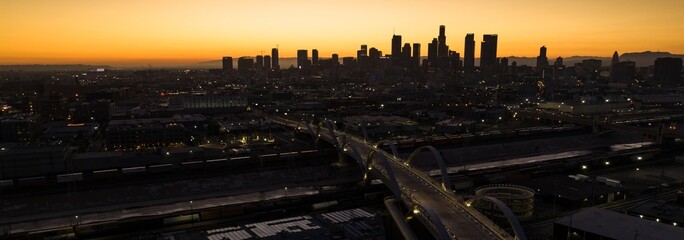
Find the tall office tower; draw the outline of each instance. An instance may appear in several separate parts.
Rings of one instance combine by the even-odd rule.
[[[262,55],[257,55],[256,58],[255,68],[260,70],[263,69],[264,65],[264,59]]]
[[[318,55],[318,51],[317,49],[313,49],[312,52],[312,65],[315,67],[319,66],[318,65],[318,59],[319,61]]]
[[[229,71],[233,70],[233,61],[232,57],[223,57],[222,60],[222,70],[225,71]]]
[[[428,61],[431,66],[436,66],[437,62],[438,41],[436,38],[435,38],[434,37],[431,43],[428,43]]]
[[[681,76],[682,72],[682,58],[677,58],[667,57],[665,58],[656,58],[654,65],[654,71],[653,78],[655,82],[659,84],[663,87],[675,87],[678,85],[682,84]]]
[[[449,51],[448,64],[449,65],[448,68],[455,72],[460,72],[461,68],[461,66],[460,53],[459,53],[455,51]]]
[[[439,32],[438,41],[439,43],[437,51],[437,56],[438,58],[443,57],[447,57],[448,55],[448,47],[446,44],[445,27],[444,25],[440,25]]]
[[[240,74],[245,74],[249,72],[250,70],[254,68],[254,60],[250,58],[246,57],[240,57],[238,60],[238,70]]]
[[[411,53],[412,55],[411,48],[411,44],[409,43],[405,43],[402,49],[402,59],[401,57],[402,66],[408,68],[411,66]]]
[[[280,68],[279,64],[279,60],[278,49],[276,48],[272,48],[271,54],[272,58],[271,57],[272,64],[272,68],[275,70],[279,70]]]
[[[481,48],[480,65],[482,67],[494,67],[497,62],[497,46],[498,36],[495,34],[483,34],[483,40],[481,44]]]
[[[369,52],[368,54],[368,49],[367,45],[364,44],[360,46],[360,48],[363,52],[364,50],[364,54],[367,56],[370,56]]]
[[[267,56],[264,56],[264,69],[267,70],[271,70],[272,68],[271,57],[269,55],[265,55]]]
[[[537,58],[537,64],[536,62],[537,69],[540,69],[548,67],[549,63],[548,64],[548,59],[546,55],[547,51],[547,48],[544,46],[543,45],[540,49],[539,55]]]
[[[401,35],[393,35],[392,40],[392,49],[391,56],[394,65],[400,65],[402,42],[402,40]]]
[[[309,65],[308,54],[308,50],[302,49],[301,49],[297,51],[297,67],[300,69],[308,69]]]
[[[370,65],[368,56],[365,55],[365,51],[360,49],[361,50],[357,50],[357,56],[356,60],[358,68],[363,69],[367,69]]]
[[[474,70],[474,61],[475,57],[474,56],[475,47],[474,34],[472,33],[468,33],[465,38],[464,57],[464,69],[465,73],[472,73]]]
[[[337,54],[332,54],[332,59],[334,67],[335,66],[339,65],[339,55]]]
[[[413,61],[412,65],[417,68],[418,67],[420,67],[420,61],[421,55],[420,57],[421,51],[421,47],[420,43],[414,43],[413,46],[413,56],[412,54]]]

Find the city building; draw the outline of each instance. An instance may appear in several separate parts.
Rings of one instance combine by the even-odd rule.
[[[481,48],[480,65],[482,67],[494,67],[497,63],[497,47],[498,35],[494,34],[483,34],[483,40],[481,44]]]
[[[475,47],[474,34],[472,33],[468,33],[465,38],[464,57],[464,62],[463,64],[465,73],[472,73],[474,70],[474,66],[475,66],[474,62],[475,56],[474,58]]]
[[[411,56],[412,52],[411,51],[411,44],[409,43],[405,43],[402,49],[402,53],[401,58],[402,66],[409,68],[411,67],[411,63],[413,62]]]
[[[421,53],[421,47],[420,43],[413,43],[413,53],[412,58],[413,56],[413,61],[412,65],[417,68],[418,67],[420,67]]]
[[[682,58],[674,58],[669,57],[665,58],[656,58],[654,65],[653,79],[655,82],[663,87],[676,87],[682,83]]]
[[[301,69],[305,70],[309,68],[310,62],[308,59],[308,50],[302,49],[301,49],[297,51],[297,66],[300,70]]]
[[[238,59],[238,72],[241,74],[246,74],[254,68],[254,59],[246,57],[242,57]]]
[[[447,45],[446,44],[445,26],[444,25],[440,25],[439,30],[438,42],[437,55],[438,58],[442,57],[446,57],[448,56],[448,52],[449,50]]]
[[[269,55],[265,55],[267,56],[264,56],[264,69],[267,70],[271,70],[272,68],[272,61],[270,56]]]
[[[232,57],[223,57],[222,62],[222,70],[225,71],[229,71],[233,70],[233,61]]]
[[[433,38],[432,42],[430,43],[428,43],[428,54],[427,59],[431,67],[432,65],[433,67],[437,65],[438,57],[438,47],[439,43],[437,39],[438,38]]]
[[[393,35],[392,40],[392,45],[391,56],[393,63],[393,65],[400,65],[401,61],[402,43],[402,36],[400,35]]]
[[[255,64],[254,68],[260,70],[262,70],[264,67],[264,57],[261,55],[257,55],[256,58]]]
[[[538,70],[548,67],[549,64],[548,59],[546,53],[547,53],[547,49],[544,45],[540,48],[539,55],[537,58],[536,66]]]
[[[313,49],[312,52],[312,66],[317,67],[319,64],[319,54],[317,49]]]
[[[279,59],[279,57],[278,48],[272,48],[271,53],[271,59],[272,63],[271,64],[273,69],[276,70],[280,70]]]

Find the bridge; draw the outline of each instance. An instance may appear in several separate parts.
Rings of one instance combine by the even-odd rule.
[[[660,145],[664,138],[674,139],[675,138],[684,138],[684,132],[673,131],[670,129],[666,129],[666,127],[661,121],[677,118],[681,118],[681,115],[674,115],[664,118],[652,118],[628,120],[612,120],[607,117],[594,116],[594,118],[587,118],[572,116],[566,114],[527,110],[517,112],[521,115],[534,119],[542,119],[588,126],[593,126],[593,132],[598,133],[612,131],[628,132],[642,135],[650,138]],[[657,122],[661,122],[651,127],[641,127],[628,125],[631,123],[639,123],[650,122],[650,120]]]
[[[264,117],[274,122],[313,136],[316,141],[325,141],[335,146],[341,157],[350,157],[356,161],[364,173],[364,180],[368,180],[372,174],[381,180],[393,193],[398,202],[402,203],[410,210],[405,215],[405,219],[415,218],[422,222],[437,239],[518,239],[525,240],[526,237],[517,219],[506,205],[493,198],[482,199],[492,202],[503,211],[512,228],[515,235],[511,235],[468,204],[450,190],[450,184],[446,164],[438,150],[431,146],[424,146],[420,147],[406,159],[399,158],[396,147],[392,143],[387,141],[373,144],[368,142],[364,139],[346,134],[342,131],[337,130],[334,124],[328,120],[318,124],[300,122],[263,113]],[[424,172],[411,166],[411,162],[423,151],[431,152],[441,169],[441,183]],[[387,142],[390,146],[392,154],[380,149],[378,145]],[[393,216],[403,233],[406,226],[402,227],[402,221]],[[413,238],[405,235],[408,239]]]

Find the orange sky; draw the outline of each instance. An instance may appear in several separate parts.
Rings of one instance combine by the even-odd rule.
[[[279,44],[281,57],[296,57],[296,50],[318,48],[321,57],[328,57],[333,53],[352,57],[362,43],[389,53],[392,31],[403,36],[404,42],[421,42],[423,55],[427,53],[427,43],[437,36],[439,24],[446,25],[447,42],[452,49],[462,53],[465,33],[476,33],[476,51],[478,56],[482,34],[495,33],[499,35],[498,56],[536,56],[541,45],[547,45],[549,57],[580,55],[609,56],[616,50],[622,53],[648,50],[684,53],[684,26],[681,15],[684,10],[684,0],[584,0],[562,1],[534,0],[491,0],[485,1],[439,0],[431,1],[381,0],[347,0],[343,1],[309,0],[272,1],[233,0],[4,0],[0,2],[0,64],[28,64],[77,63],[121,65],[130,64],[183,64],[218,59],[222,56],[251,56],[270,53],[270,49]]]

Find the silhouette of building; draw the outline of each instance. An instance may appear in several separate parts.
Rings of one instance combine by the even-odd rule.
[[[537,57],[537,61],[536,65],[538,69],[542,69],[548,67],[548,59],[546,55],[547,51],[547,48],[544,46],[543,45],[540,49],[539,56]]]
[[[509,61],[509,59],[505,57],[502,57],[500,61],[500,69],[501,73],[505,74],[508,73]]]
[[[412,61],[411,56],[412,52],[411,51],[411,44],[409,43],[405,43],[402,49],[402,56],[401,58],[402,66],[410,69]]]
[[[414,43],[413,46],[413,63],[412,63],[415,68],[420,67],[421,51],[420,47],[421,47],[420,43]]]
[[[433,38],[432,42],[430,43],[428,43],[428,62],[430,66],[436,67],[437,63],[438,55],[438,47],[439,43],[437,39],[438,38]]]
[[[335,66],[339,65],[339,55],[337,54],[332,54],[332,59],[334,67]]]
[[[260,70],[264,68],[264,59],[262,55],[257,55],[256,57],[255,68]]]
[[[635,78],[636,73],[636,69],[635,62],[631,61],[622,61],[612,64],[610,74],[610,78],[612,82],[619,83],[631,83]]]
[[[392,40],[392,49],[391,56],[393,63],[393,65],[400,65],[401,59],[402,43],[402,39],[401,35],[393,35]]]
[[[620,62],[618,53],[619,52],[615,51],[612,57],[611,64],[611,66],[619,62]]]
[[[498,35],[494,34],[483,34],[483,40],[481,44],[481,48],[480,65],[482,67],[494,67],[497,62],[497,47]]]
[[[271,60],[272,61],[270,56],[269,55],[265,55],[267,56],[264,56],[264,69],[267,70],[271,70],[272,68],[272,64]]]
[[[437,55],[438,58],[443,57],[447,57],[448,55],[448,47],[446,44],[445,27],[444,25],[440,25],[439,30],[438,42]]]
[[[300,69],[308,69],[310,64],[309,65],[308,54],[308,50],[302,49],[304,50],[298,50],[297,53],[297,67]]]
[[[474,70],[474,62],[475,56],[474,58],[475,47],[474,34],[472,33],[468,33],[465,38],[464,57],[464,64],[463,62],[465,74],[466,73],[472,73]]]
[[[273,69],[278,70],[280,69],[279,60],[279,55],[278,50],[277,48],[273,48],[271,52],[271,57],[272,64],[271,64]]]
[[[663,87],[675,87],[681,83],[682,67],[682,58],[677,58],[668,57],[664,58],[656,58],[654,65],[654,73],[653,78],[655,82]]]
[[[318,59],[319,60],[318,50],[317,49],[313,49],[312,52],[312,64],[315,68],[316,67],[319,65]]]
[[[233,61],[232,57],[223,57],[222,60],[222,70],[225,71],[229,71],[233,70]]]
[[[238,60],[238,70],[240,74],[245,74],[249,72],[250,70],[254,68],[254,59],[246,57],[240,57]]]
[[[369,54],[367,45],[364,44],[360,46],[360,50],[364,51],[364,55],[369,56],[371,55]]]

